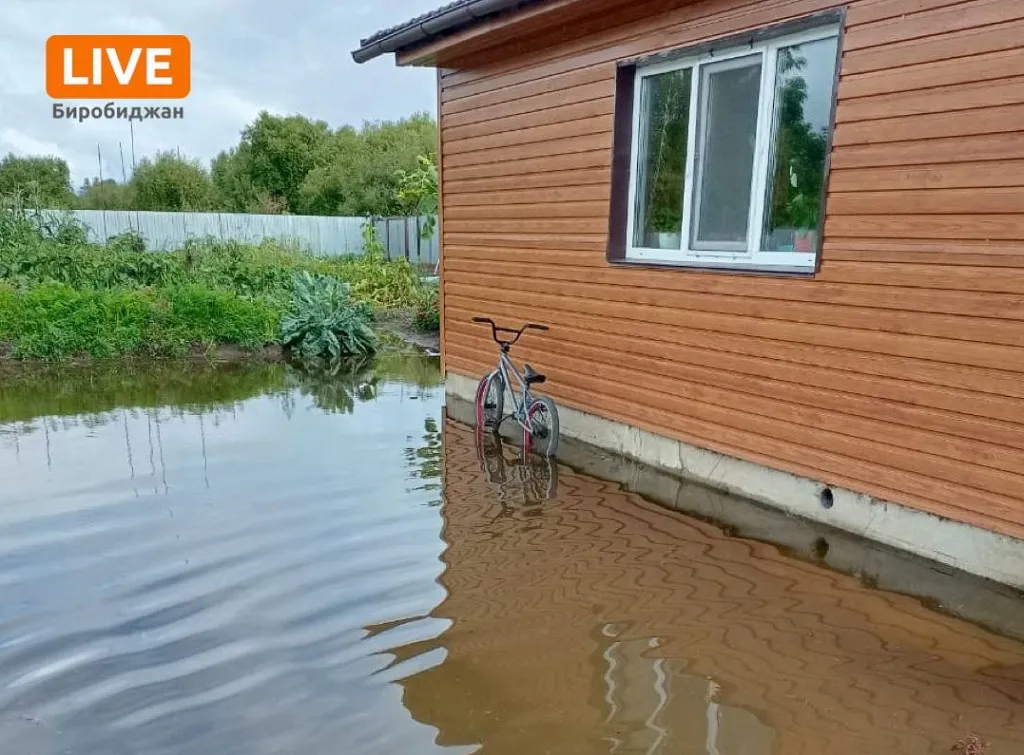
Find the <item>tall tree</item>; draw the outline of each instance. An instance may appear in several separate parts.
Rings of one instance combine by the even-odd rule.
[[[435,161],[437,152],[437,126],[428,114],[417,114],[409,118],[396,121],[367,123],[358,131],[346,128],[335,133],[323,163],[309,174],[302,187],[300,210],[307,213],[361,216],[401,214],[405,209],[399,197],[403,173],[419,170],[419,158],[423,155]]]
[[[780,50],[779,65],[782,82],[779,93],[778,121],[775,148],[769,223],[769,228],[794,228],[806,230],[817,228],[820,217],[820,204],[826,154],[827,137],[824,129],[815,129],[806,117],[805,108],[808,97],[808,84],[800,72],[807,64],[807,60],[798,54],[799,47]]]
[[[281,198],[288,210],[294,212],[299,205],[300,188],[309,173],[323,160],[332,131],[324,121],[314,121],[299,115],[283,117],[262,112],[254,122],[244,130],[236,156],[245,168],[257,197],[264,196]]]
[[[91,181],[86,179],[79,194],[77,205],[80,209],[95,210],[126,210],[135,209],[135,202],[133,189],[130,184],[121,184],[112,179],[102,179],[95,178]]]
[[[185,211],[204,211],[212,208],[213,188],[209,173],[198,161],[179,157],[173,152],[158,153],[154,159],[144,158],[137,167],[131,180],[131,185],[135,195],[136,210]]]
[[[69,166],[65,160],[52,156],[17,157],[13,154],[9,154],[0,161],[0,196],[18,196],[23,200],[42,207],[55,208],[70,208],[74,202]]]

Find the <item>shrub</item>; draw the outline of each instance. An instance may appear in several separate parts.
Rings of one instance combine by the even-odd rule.
[[[439,330],[440,326],[439,297],[439,290],[437,286],[431,285],[423,285],[418,296],[414,321],[414,325],[419,331],[432,332]]]
[[[115,252],[125,251],[139,253],[146,251],[146,245],[144,237],[137,231],[131,229],[120,234],[108,238],[107,249]]]
[[[306,361],[317,361],[325,358],[336,361],[345,356],[365,356],[376,350],[376,338],[371,326],[373,315],[366,303],[357,303],[352,300],[349,286],[337,279],[325,276],[316,276],[304,271],[295,274],[293,286],[293,299],[281,322],[282,343],[291,348],[297,356]]]

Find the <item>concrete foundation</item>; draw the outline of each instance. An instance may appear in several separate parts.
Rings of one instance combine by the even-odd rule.
[[[717,453],[604,418],[560,406],[559,413],[562,435],[643,463],[683,479],[692,481],[816,522],[934,561],[947,567],[976,575],[1020,590],[1024,589],[1024,541],[922,512],[915,509]],[[473,402],[478,380],[448,371],[445,392],[466,401]]]

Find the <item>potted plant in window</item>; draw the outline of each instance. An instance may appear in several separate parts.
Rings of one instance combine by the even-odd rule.
[[[657,202],[652,209],[646,241],[648,247],[658,249],[679,249],[681,240],[681,218],[680,213],[675,207],[669,206],[667,202]]]
[[[789,215],[795,228],[794,235],[794,251],[801,253],[807,253],[814,252],[817,247],[817,232],[820,214],[819,199],[800,192],[793,196],[789,204]]]

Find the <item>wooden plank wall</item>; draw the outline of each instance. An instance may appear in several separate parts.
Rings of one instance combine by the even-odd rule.
[[[517,353],[550,376],[546,389],[558,402],[735,456],[1024,538],[1024,107],[1024,1],[1006,0],[852,0],[848,7],[821,270],[814,280],[614,267],[606,264],[615,61],[836,7],[834,0],[648,0],[644,2],[597,0],[604,11],[581,23],[534,36],[530,48],[516,42],[443,72],[441,82],[445,366],[454,372],[478,377],[496,358],[486,330],[469,322],[473,315],[548,323],[551,333],[525,337]]]

